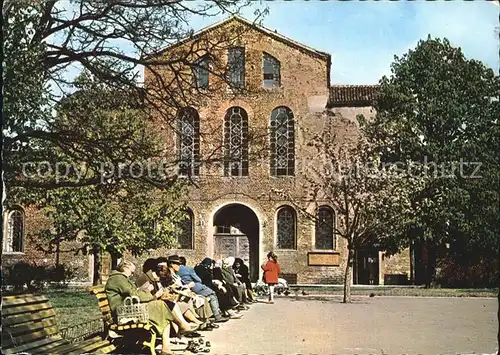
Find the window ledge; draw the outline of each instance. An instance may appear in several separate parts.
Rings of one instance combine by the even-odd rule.
[[[226,87],[226,94],[236,95],[240,94],[245,91],[246,85],[242,87]]]
[[[6,251],[2,251],[2,254],[5,255],[21,255],[19,256],[25,255],[25,252],[20,252]]]
[[[284,87],[282,86],[276,86],[270,87],[262,85],[261,88],[262,89],[266,91],[283,91],[284,89]]]
[[[190,175],[192,176],[184,175],[177,175],[177,178],[180,179],[186,179],[199,180],[200,178],[200,176],[196,176]]]

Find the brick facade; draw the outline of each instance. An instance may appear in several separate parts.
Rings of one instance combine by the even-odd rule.
[[[36,266],[50,268],[55,266],[57,258],[59,258],[59,264],[63,265],[72,272],[72,277],[71,281],[82,282],[91,282],[91,257],[80,252],[76,253],[80,246],[79,242],[61,242],[59,248],[59,253],[55,253],[55,247],[50,253],[48,250],[48,243],[38,235],[43,230],[51,228],[51,221],[39,210],[33,207],[26,207],[22,209],[24,212],[24,244],[22,252],[5,252],[5,237],[4,240],[4,246],[2,254],[2,270],[3,276],[8,276],[8,270],[14,265],[21,262]],[[7,236],[8,230],[8,211],[4,213],[3,224],[3,237]]]
[[[315,154],[307,145],[310,138],[306,132],[321,129],[327,120],[335,120],[335,113],[354,121],[357,114],[363,114],[368,118],[374,114],[370,106],[375,87],[363,87],[358,90],[351,85],[334,89],[329,86],[330,68],[330,55],[306,47],[237,17],[234,17],[197,35],[193,40],[201,41],[203,37],[216,38],[222,33],[240,33],[232,44],[245,48],[245,91],[235,94],[215,75],[209,75],[209,85],[219,89],[197,104],[192,104],[200,116],[201,151],[202,161],[209,156],[222,159],[224,117],[228,109],[235,106],[243,108],[248,115],[249,137],[260,136],[264,139],[249,141],[249,149],[255,159],[250,159],[248,176],[236,177],[225,177],[221,164],[201,164],[200,177],[195,177],[196,187],[191,188],[187,199],[189,207],[194,213],[194,250],[167,250],[154,252],[168,254],[177,253],[186,257],[189,264],[194,265],[207,256],[213,257],[217,254],[215,236],[216,228],[214,214],[223,213],[225,206],[242,205],[248,207],[255,216],[258,233],[248,237],[253,239],[250,266],[256,278],[259,267],[269,250],[273,250],[278,254],[283,273],[296,275],[298,283],[338,284],[343,282],[345,268],[346,242],[337,237],[335,252],[340,252],[340,266],[308,266],[307,254],[314,251],[314,222],[300,213],[300,208],[313,212],[322,202],[307,203],[307,194],[302,183]],[[292,109],[296,126],[307,130],[295,129],[295,176],[274,177],[270,175],[269,138],[270,116],[274,108],[284,106]],[[276,246],[276,213],[281,206],[293,206],[297,213],[296,249],[279,250]],[[281,84],[279,88],[269,89],[263,87],[262,70],[262,57],[265,52],[280,61]],[[164,51],[160,56],[163,60],[195,46],[194,42],[188,41]],[[337,139],[346,140],[358,133],[338,123]],[[165,128],[166,148],[174,151],[176,132]],[[292,201],[284,200],[273,194],[274,190],[287,191],[294,197]],[[221,61],[227,60],[225,53],[232,43],[225,45],[224,50],[214,51]],[[165,81],[172,75],[166,70]],[[383,284],[383,273],[378,281]]]
[[[202,31],[191,38],[163,51],[152,58],[168,59],[202,43],[221,38],[229,33],[239,33],[228,43],[214,46],[211,54],[215,61],[227,62],[227,50],[231,44],[245,48],[245,90],[235,93],[215,74],[209,74],[210,94],[197,97],[196,92],[186,101],[198,112],[200,120],[200,152],[202,160],[213,156],[215,164],[201,164],[199,177],[193,177],[196,185],[191,188],[186,199],[194,217],[193,224],[194,248],[178,250],[159,248],[134,259],[140,267],[146,258],[178,254],[186,257],[189,265],[194,265],[207,256],[214,257],[218,253],[216,240],[217,222],[226,219],[237,225],[241,224],[248,239],[250,270],[254,280],[260,277],[260,265],[265,261],[267,252],[273,250],[278,254],[282,273],[290,275],[300,284],[342,284],[344,275],[346,258],[346,241],[337,237],[335,249],[329,251],[339,253],[339,266],[308,266],[308,253],[315,252],[315,224],[301,212],[302,208],[313,214],[322,201],[309,202],[303,184],[309,164],[319,163],[313,150],[307,144],[311,138],[308,133],[321,129],[327,121],[336,123],[338,140],[346,142],[358,132],[334,121],[339,114],[354,121],[358,113],[368,118],[374,114],[371,106],[375,87],[356,88],[352,86],[330,87],[330,55],[301,45],[274,32],[252,24],[238,17],[232,18]],[[228,109],[235,106],[243,108],[248,115],[249,159],[248,176],[234,177],[224,176],[223,166],[219,163],[223,156],[224,117]],[[273,109],[284,106],[292,110],[295,124],[295,170],[293,176],[274,177],[270,173],[269,138],[270,117]],[[282,206],[290,206],[296,211],[296,248],[283,250],[276,247],[277,212]],[[378,283],[384,283],[384,273],[410,273],[407,253],[389,258],[379,258],[379,272]],[[262,58],[265,52],[280,62],[280,86],[275,88],[263,88]],[[159,122],[158,127],[163,133],[166,151],[176,152],[176,126]],[[62,262],[77,265],[81,272],[80,279],[91,280],[91,271],[86,275],[91,259],[83,256],[75,257],[68,254]],[[26,218],[26,226],[40,228],[34,213]],[[146,85],[155,85],[151,72],[145,71]],[[287,191],[292,200],[285,200],[272,191]],[[165,81],[172,80],[172,73],[161,67]],[[178,85],[188,84],[192,82],[189,78]],[[201,47],[198,57],[205,53]],[[105,265],[104,272],[110,269]],[[239,213],[230,213],[231,209]]]

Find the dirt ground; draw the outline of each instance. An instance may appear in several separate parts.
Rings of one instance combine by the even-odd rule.
[[[278,298],[274,305],[259,303],[252,305],[242,318],[222,324],[220,328],[211,332],[202,332],[212,344],[211,354],[385,354],[495,354],[498,350],[497,337],[498,328],[497,319],[498,300],[494,298],[435,298],[413,297],[353,297],[353,304],[342,304],[339,296],[305,297],[297,298],[291,296]]]

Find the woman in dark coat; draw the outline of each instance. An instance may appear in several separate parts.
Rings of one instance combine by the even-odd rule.
[[[223,260],[221,269],[223,278],[229,286],[233,291],[233,292],[237,297],[238,301],[242,304],[249,303],[247,297],[246,288],[244,284],[237,278],[232,268],[235,258],[233,257],[228,257]]]
[[[217,297],[219,302],[220,309],[224,312],[229,310],[239,304],[233,299],[233,295],[230,289],[226,287],[224,287],[223,282],[213,277],[213,273],[212,266],[214,262],[211,258],[205,258],[202,262],[195,267],[195,271],[202,281],[203,284],[209,287],[216,292]]]
[[[248,296],[251,301],[254,301],[252,286],[251,282],[249,278],[249,270],[248,266],[246,266],[241,258],[236,258],[233,265],[233,269],[236,276],[241,282],[245,284]]]

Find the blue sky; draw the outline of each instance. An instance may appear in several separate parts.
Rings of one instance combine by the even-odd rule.
[[[263,25],[299,42],[332,55],[332,84],[375,84],[382,76],[390,74],[390,64],[396,55],[400,55],[415,47],[419,40],[427,38],[428,33],[434,37],[447,37],[454,46],[461,47],[467,58],[479,59],[498,73],[499,63],[499,52],[498,25],[500,8],[497,3],[479,0],[466,2],[392,1],[307,1],[254,1],[251,7],[243,9],[241,15],[249,20],[255,20],[254,10],[269,7],[269,14],[263,19]],[[208,18],[192,17],[188,23],[195,31],[227,17],[227,14]]]

